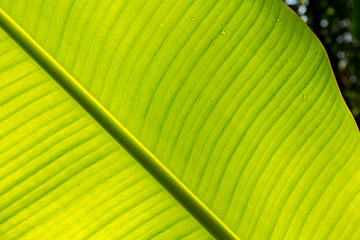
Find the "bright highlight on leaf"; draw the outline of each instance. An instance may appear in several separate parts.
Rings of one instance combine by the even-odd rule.
[[[360,134],[339,92],[324,49],[309,28],[279,0],[230,1],[224,0],[160,0],[112,1],[86,0],[44,1],[3,0],[1,4],[0,65],[0,239],[7,239],[329,239],[360,239]]]

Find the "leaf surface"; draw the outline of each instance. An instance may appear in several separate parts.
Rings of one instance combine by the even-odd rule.
[[[195,238],[206,239],[210,237],[194,219],[156,182],[89,116],[5,34],[1,31],[1,43],[4,47],[0,58],[3,65],[1,70],[1,119],[0,126],[1,146],[0,231],[1,239],[142,239],[160,239]]]
[[[53,71],[57,67],[46,63],[47,56],[31,52],[24,41],[15,39],[25,53],[6,35],[2,33],[1,90],[2,167],[1,232],[7,238],[33,238],[41,236],[87,238],[89,234],[95,238],[168,239],[209,237],[208,232],[221,239],[209,222],[214,221],[219,228],[242,239],[315,239],[359,237],[359,193],[360,137],[356,125],[344,103],[337,87],[324,49],[306,25],[280,1],[224,1],[143,1],[32,1],[4,0],[0,6],[50,55],[85,89],[111,115],[103,120],[76,91],[68,96],[53,81],[63,81]],[[159,169],[174,175],[175,186],[158,176],[154,166],[144,165],[144,156],[137,152],[144,150],[159,161]],[[109,125],[117,122],[126,127],[137,140],[139,148],[133,148],[127,138],[120,140]],[[71,98],[75,99],[91,116],[87,115]],[[145,170],[136,165],[135,160],[144,166]],[[77,187],[78,182],[85,184],[85,188]],[[181,197],[188,189],[189,197]],[[146,172],[150,172],[156,180],[151,179]],[[156,181],[165,187],[165,192]],[[36,65],[32,57],[43,69]]]

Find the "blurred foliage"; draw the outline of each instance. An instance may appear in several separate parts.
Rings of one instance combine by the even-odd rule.
[[[360,127],[360,43],[359,39],[360,23],[360,0],[334,0],[330,1],[324,0],[285,0],[284,2],[288,5],[307,23],[323,44],[329,56],[330,61],[343,96],[357,123]]]

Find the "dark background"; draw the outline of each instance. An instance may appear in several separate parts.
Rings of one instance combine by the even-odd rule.
[[[334,0],[330,1],[324,0],[283,0],[288,5],[304,20],[317,36],[324,46],[329,56],[330,61],[341,91],[344,98],[359,127],[360,125],[360,36],[360,0]]]

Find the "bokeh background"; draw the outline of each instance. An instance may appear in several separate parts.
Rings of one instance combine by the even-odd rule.
[[[283,0],[288,5],[304,20],[317,36],[324,46],[329,56],[330,61],[341,91],[347,104],[353,115],[359,127],[360,125],[360,36],[360,0]]]

